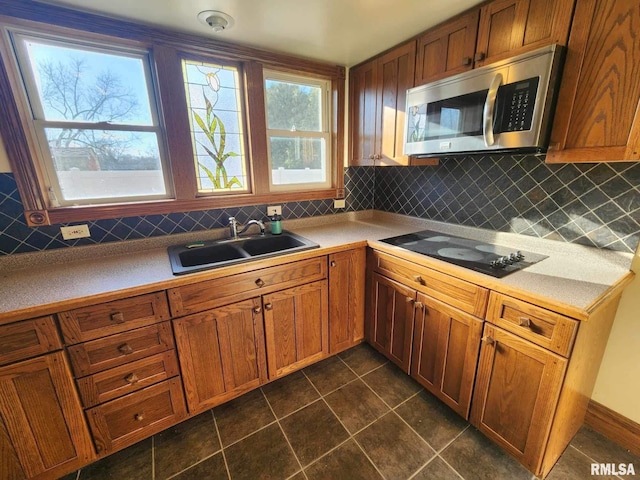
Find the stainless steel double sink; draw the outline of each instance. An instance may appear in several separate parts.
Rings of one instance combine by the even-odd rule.
[[[317,248],[319,245],[303,237],[288,231],[284,231],[279,235],[270,234],[214,241],[196,242],[168,247],[168,251],[174,275],[178,275],[217,268],[274,256]]]

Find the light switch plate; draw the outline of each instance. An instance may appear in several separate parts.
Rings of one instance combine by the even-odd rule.
[[[90,237],[90,232],[87,224],[81,224],[72,226],[60,227],[61,233],[64,240],[70,240],[74,239]]]

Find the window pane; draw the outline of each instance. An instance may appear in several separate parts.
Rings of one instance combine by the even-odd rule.
[[[270,136],[272,180],[273,185],[281,185],[311,183],[323,183],[327,181],[327,171],[324,159],[326,158],[325,141],[321,138],[285,137]]]
[[[247,192],[249,187],[247,163],[244,148],[242,97],[240,91],[239,71],[235,67],[190,61],[183,61],[183,68],[190,120],[193,149],[195,153],[195,166],[199,193],[232,191]]]
[[[24,43],[33,73],[42,112],[34,111],[36,118],[52,121],[60,120],[86,122],[107,122],[134,125],[153,125],[143,58],[134,56],[110,54],[94,50],[50,44],[32,39],[25,39]]]
[[[152,132],[137,132],[46,128],[45,131],[55,171],[64,201],[71,201],[91,199],[118,199],[124,197],[146,197],[167,196],[161,164],[157,136]]]
[[[322,131],[322,89],[318,86],[267,79],[265,83],[267,111],[267,127],[271,129],[295,131],[311,131],[318,132]]]

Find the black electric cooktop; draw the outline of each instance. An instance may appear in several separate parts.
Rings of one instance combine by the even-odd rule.
[[[475,240],[427,230],[417,232],[384,239],[380,241],[477,271],[494,277],[501,278],[513,272],[527,267],[546,258],[546,256],[530,252],[522,251],[512,248],[494,245]]]

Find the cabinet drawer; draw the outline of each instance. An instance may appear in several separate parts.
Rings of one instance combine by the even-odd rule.
[[[32,357],[62,348],[62,344],[57,331],[54,319],[50,316],[0,326],[0,366],[17,361],[27,359]]]
[[[178,422],[186,416],[186,409],[179,378],[174,378],[169,380],[106,403],[87,411],[90,425],[98,453],[103,454],[127,446],[162,430]]]
[[[178,375],[179,371],[175,349],[148,357],[95,374],[82,378],[77,381],[79,391],[85,408],[89,408],[171,378]]]
[[[491,292],[487,316],[488,321],[558,354],[568,357],[571,351],[578,327],[579,322],[542,308],[495,292]]]
[[[169,299],[172,315],[179,316],[199,312],[243,300],[249,295],[259,295],[301,284],[323,279],[327,277],[327,256],[320,257],[262,269],[180,287],[169,289]]]
[[[100,339],[69,347],[68,351],[76,377],[80,377],[95,373],[155,354],[174,348],[174,342],[170,322],[161,323]]]
[[[94,339],[163,321],[169,319],[169,312],[165,292],[158,292],[95,305],[64,312],[57,314],[66,344],[73,344]]]
[[[418,265],[374,250],[373,254],[375,270],[383,275],[416,289],[463,311],[482,318],[486,310],[488,290],[479,286],[423,266]]]

